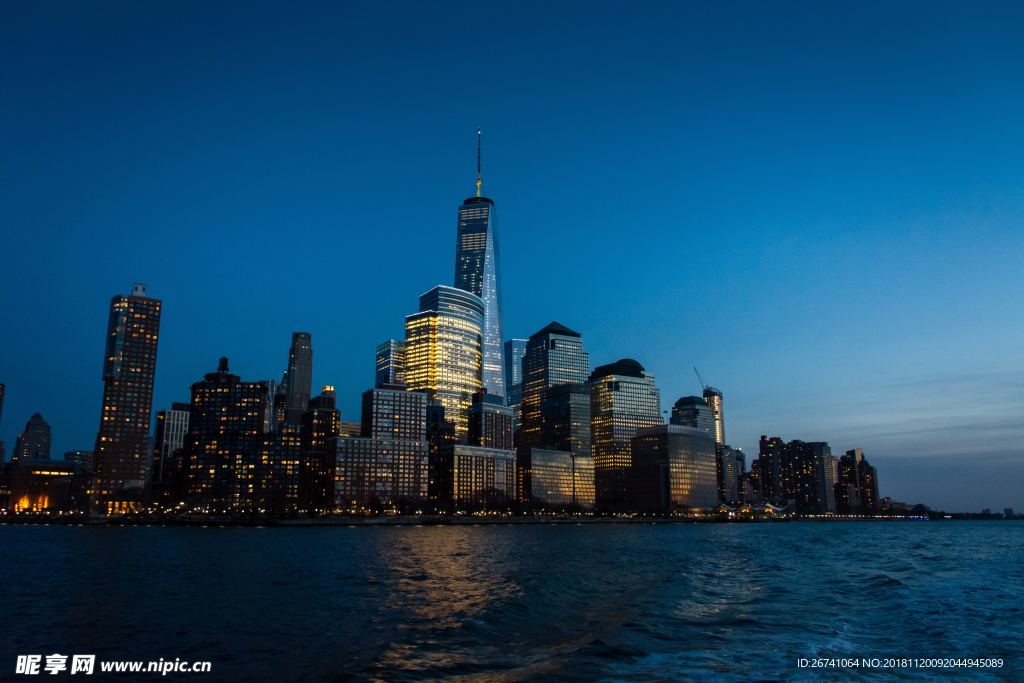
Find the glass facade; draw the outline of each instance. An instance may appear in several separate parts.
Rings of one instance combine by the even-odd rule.
[[[465,441],[468,431],[468,413],[473,395],[482,388],[481,379],[484,306],[480,298],[466,291],[439,285],[420,297],[420,312],[406,317],[405,363],[405,380],[410,390],[425,391],[444,406],[447,418],[455,426],[456,440]]]
[[[445,495],[450,497],[456,511],[470,512],[481,511],[504,511],[510,509],[516,498],[516,459],[514,451],[455,444],[447,448],[443,456],[447,461],[445,469],[451,472],[450,488],[445,491]]]
[[[389,340],[378,345],[376,351],[375,374],[375,386],[379,387],[385,384],[405,383],[405,342],[397,340]]]
[[[590,455],[576,455],[567,451],[533,448],[529,454],[529,474],[523,480],[528,481],[531,488],[528,498],[531,502],[534,510],[591,509],[594,504],[594,471],[593,460]]]
[[[551,387],[564,384],[586,384],[589,371],[589,355],[584,349],[581,335],[559,323],[552,322],[529,338],[523,358],[522,396],[520,430],[520,444],[527,448],[532,447],[555,446],[544,441],[541,405],[547,390]]]
[[[499,266],[499,252],[493,201],[485,197],[470,197],[459,207],[458,218],[454,283],[457,288],[474,294],[482,300],[484,311],[482,358],[482,383],[490,395],[506,397],[501,308]]]
[[[718,505],[718,479],[716,459],[716,446],[710,433],[704,430],[670,424],[638,430],[633,440],[633,466],[631,476],[631,490],[634,506],[643,511],[667,513],[688,510],[711,510]]]
[[[600,507],[615,509],[623,507],[628,501],[628,475],[632,462],[632,439],[639,429],[663,424],[660,409],[660,396],[652,375],[646,372],[641,364],[631,359],[624,359],[596,368],[589,380],[591,396],[592,449],[595,465],[596,504]]]

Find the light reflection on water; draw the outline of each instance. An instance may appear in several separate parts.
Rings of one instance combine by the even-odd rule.
[[[25,653],[92,653],[116,659],[211,659],[215,672],[204,680],[333,680],[366,679],[579,680],[800,678],[793,665],[797,657],[926,656],[1002,657],[1016,662],[1022,649],[1024,526],[1016,522],[718,525],[516,525],[230,529],[0,526],[0,542],[5,549],[5,578],[0,585],[2,659]]]

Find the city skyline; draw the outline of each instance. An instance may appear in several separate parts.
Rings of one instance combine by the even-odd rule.
[[[1020,480],[1021,392],[1020,321],[992,322],[991,310],[1012,310],[1023,294],[1013,255],[1020,255],[1018,162],[1008,160],[1021,139],[1007,128],[1021,102],[964,76],[1004,108],[946,112],[927,129],[880,157],[891,166],[870,176],[866,159],[836,141],[832,149],[861,164],[854,170],[802,148],[797,161],[787,165],[730,147],[735,179],[713,162],[704,183],[686,169],[669,172],[674,157],[698,141],[672,129],[636,132],[632,147],[596,142],[614,124],[623,130],[643,118],[626,114],[581,125],[566,112],[530,127],[494,113],[497,101],[435,128],[400,117],[384,129],[350,118],[308,168],[279,136],[255,142],[191,143],[180,158],[159,144],[150,152],[114,147],[115,162],[97,168],[85,191],[60,184],[56,206],[41,206],[31,187],[20,197],[5,193],[15,229],[3,232],[4,253],[24,255],[3,272],[3,325],[11,331],[0,370],[7,391],[0,433],[10,456],[19,427],[37,411],[53,426],[53,453],[89,448],[95,440],[105,300],[137,279],[165,304],[153,411],[171,408],[222,354],[246,381],[276,379],[291,332],[309,330],[318,353],[311,386],[336,385],[343,420],[358,417],[360,394],[373,384],[373,350],[385,338],[402,338],[402,320],[428,288],[451,281],[451,207],[472,192],[472,134],[480,124],[488,136],[488,192],[502,208],[504,338],[525,338],[553,319],[582,332],[595,366],[633,356],[657,377],[663,412],[682,397],[701,393],[690,368],[695,364],[726,395],[729,441],[753,459],[759,434],[830,443],[835,453],[861,447],[884,474],[882,495],[952,509],[1024,507],[1013,481]],[[14,146],[25,181],[83,182],[85,163],[99,138],[72,141],[68,162],[45,171]],[[342,173],[350,187],[339,194],[337,164],[351,163],[342,140],[360,130],[392,159],[365,161],[358,175],[380,176],[363,181]],[[391,257],[374,282],[372,307],[356,306],[369,273],[355,266],[386,247]],[[970,171],[926,172],[940,143],[957,147]],[[402,192],[396,215],[379,219],[351,209],[361,195],[376,209],[398,186]],[[284,208],[301,199],[310,252],[286,244],[295,224]],[[255,158],[259,171],[236,185],[226,180],[227,165]],[[33,107],[48,100],[12,74],[4,80]],[[168,125],[155,118],[156,94],[132,132]],[[203,196],[184,172],[212,180],[218,197]],[[303,171],[297,184],[268,163],[267,153],[280,156],[286,169]],[[689,167],[704,165],[716,145],[696,144]],[[277,110],[270,119],[285,130],[303,116]],[[834,124],[799,137],[789,130],[789,143],[837,133]],[[85,114],[125,117],[100,105],[79,103]],[[282,277],[279,271],[301,256],[302,277]],[[904,134],[921,112],[897,110]],[[788,220],[799,226],[756,234],[759,226]],[[759,151],[756,124],[737,134]],[[620,278],[607,277],[601,264],[620,258]],[[757,204],[763,215],[725,205],[739,199]],[[215,117],[196,130],[224,132],[226,122]],[[660,196],[685,208],[667,212],[653,205]],[[756,179],[775,172],[774,197]],[[223,100],[193,101],[193,116]],[[954,54],[929,43],[932,57],[951,60]],[[840,176],[833,184],[816,178],[821,167]],[[808,186],[820,197],[791,206]],[[873,129],[866,124],[852,129],[861,144]],[[246,278],[237,278],[240,263],[260,266]],[[147,171],[131,179],[122,174],[135,163]],[[551,282],[562,283],[571,296],[551,294]],[[44,142],[38,149],[42,161],[57,153]],[[811,105],[796,109],[798,118],[820,111]],[[8,120],[8,131],[25,129],[26,121]],[[990,51],[1018,49],[995,40]],[[851,69],[834,59],[824,68]],[[23,49],[15,39],[3,50]]]

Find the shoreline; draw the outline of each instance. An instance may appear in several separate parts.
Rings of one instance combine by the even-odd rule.
[[[212,517],[89,517],[85,515],[19,515],[15,518],[0,517],[0,525],[112,526],[243,527],[280,527],[284,528],[305,527],[454,526],[509,525],[650,525],[679,524],[746,524],[808,522],[824,523],[877,522],[976,521],[1016,521],[1012,519],[975,518],[960,516],[937,517],[887,516],[854,517],[742,518],[602,517],[573,518],[559,517],[481,517],[463,516],[453,517],[439,516],[401,517],[378,516],[356,517],[300,518],[255,517],[251,518]]]

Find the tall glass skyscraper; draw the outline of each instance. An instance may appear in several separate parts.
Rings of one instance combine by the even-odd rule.
[[[292,341],[289,351],[288,363],[283,383],[286,396],[286,419],[290,424],[297,425],[302,415],[308,408],[308,404],[311,396],[313,361],[313,353],[310,332],[293,332]]]
[[[551,387],[566,384],[582,384],[587,382],[590,367],[588,354],[584,349],[581,335],[557,322],[552,322],[530,337],[523,356],[521,432],[521,444],[526,447],[553,446],[544,442],[542,431],[542,404],[547,390]]]
[[[420,296],[420,312],[406,317],[405,364],[405,381],[410,390],[424,391],[443,405],[446,419],[454,425],[456,440],[464,442],[468,433],[468,415],[473,395],[481,389],[482,342],[484,321],[484,305],[479,297],[460,289],[440,285]]]
[[[484,322],[482,383],[489,394],[506,397],[504,374],[502,322],[501,317],[498,238],[495,223],[495,208],[492,200],[482,195],[482,181],[480,171],[480,139],[478,131],[477,170],[476,195],[465,200],[458,210],[458,218],[454,285],[458,288],[469,292],[481,298],[484,305]]]

